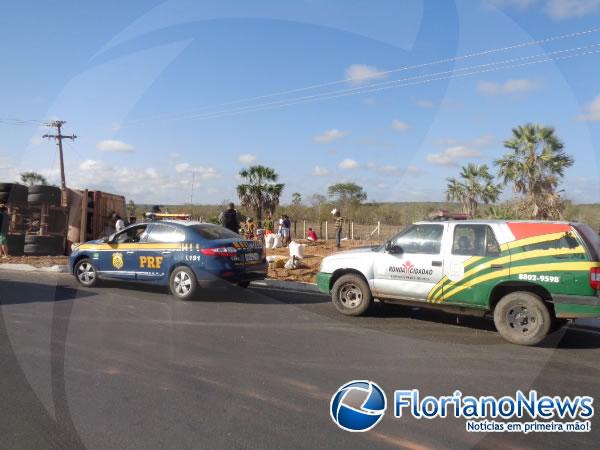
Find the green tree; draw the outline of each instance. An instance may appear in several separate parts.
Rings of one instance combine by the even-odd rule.
[[[361,203],[367,199],[367,193],[363,191],[363,187],[351,182],[345,183],[338,183],[328,187],[328,195],[342,210],[342,214],[347,214]]]
[[[239,173],[245,182],[237,186],[237,192],[241,205],[254,211],[255,212],[257,221],[262,221],[263,213],[267,211],[273,213],[275,209],[279,204],[279,199],[285,184],[277,183],[278,175],[274,169],[260,165],[256,165],[242,170]]]
[[[28,186],[39,185],[47,185],[48,183],[46,178],[42,175],[38,173],[34,172],[24,172],[20,174],[21,181]]]
[[[513,128],[511,138],[505,141],[504,147],[513,150],[494,162],[499,168],[499,174],[504,184],[513,184],[513,191],[523,195],[524,210],[529,217],[537,219],[547,219],[558,218],[562,216],[563,203],[556,189],[567,168],[573,165],[573,158],[563,151],[564,146],[560,139],[556,136],[554,128],[535,124],[527,124]]]
[[[133,200],[130,199],[127,205],[127,209],[130,217],[133,216],[135,216],[137,207]]]
[[[467,166],[462,167],[460,174],[460,181],[453,177],[447,178],[448,181],[446,194],[449,201],[460,201],[463,208],[463,212],[467,214],[471,217],[475,217],[478,212],[478,207],[481,202],[486,204],[496,202],[501,192],[501,186],[493,182],[494,178],[490,173],[487,165],[468,164]]]
[[[302,202],[302,198],[300,193],[296,192],[292,193],[292,204],[299,206]]]

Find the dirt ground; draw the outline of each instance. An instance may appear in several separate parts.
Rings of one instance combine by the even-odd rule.
[[[19,264],[28,264],[35,267],[48,267],[56,265],[67,265],[68,256],[10,256],[7,258],[0,258],[0,264],[4,263]]]
[[[319,269],[322,258],[333,253],[359,247],[378,245],[380,242],[370,241],[342,241],[341,249],[335,249],[335,241],[323,241],[313,242],[306,240],[296,240],[298,242],[306,245],[302,262],[300,268],[291,270],[283,268],[276,268],[274,263],[269,264],[268,278],[315,283],[315,277]],[[280,256],[285,262],[289,257],[289,248],[267,249],[267,255]]]
[[[277,268],[275,263],[269,264],[268,276],[275,279],[315,283],[315,277],[323,257],[336,252],[358,247],[373,245],[377,245],[379,242],[371,241],[342,241],[342,246],[340,250],[336,249],[334,241],[323,241],[313,242],[306,240],[296,240],[298,242],[306,245],[303,259],[300,268],[291,270],[283,268]],[[9,256],[8,258],[0,259],[0,263],[27,264],[37,267],[49,267],[55,265],[67,265],[67,256]],[[272,256],[276,256],[284,262],[289,258],[289,248],[284,247],[280,248],[267,250],[267,255]]]

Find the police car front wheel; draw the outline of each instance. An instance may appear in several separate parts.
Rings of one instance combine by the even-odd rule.
[[[90,261],[89,259],[83,259],[78,261],[75,267],[74,272],[77,279],[80,284],[87,287],[91,287],[96,284],[98,279],[95,267]]]
[[[347,315],[358,316],[364,314],[369,308],[373,301],[372,294],[366,281],[360,276],[353,274],[348,274],[342,276],[335,281],[332,290],[332,300],[337,310],[343,314]]]
[[[544,339],[550,330],[552,323],[552,319],[548,309],[540,297],[530,292],[520,291],[513,292],[505,296],[499,301],[494,310],[494,322],[497,329],[504,339],[515,344],[522,345],[536,345]]]
[[[179,299],[186,300],[192,298],[195,293],[197,287],[197,283],[195,275],[192,270],[187,267],[181,266],[174,269],[170,277],[170,289],[172,294]]]

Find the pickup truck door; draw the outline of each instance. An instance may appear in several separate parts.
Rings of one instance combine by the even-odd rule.
[[[446,248],[445,265],[446,279],[442,287],[438,287],[430,296],[430,301],[479,305],[487,303],[488,296],[480,292],[478,296],[476,289],[482,286],[481,282],[485,276],[496,271],[501,271],[509,268],[509,261],[501,261],[500,256],[500,248],[494,231],[498,231],[496,226],[491,226],[487,224],[451,223],[448,235],[449,244]]]
[[[374,269],[374,295],[382,297],[426,301],[429,293],[444,275],[444,263],[442,255],[442,247],[448,224],[415,224],[392,239],[389,243],[386,250],[381,250],[380,254],[375,258]]]

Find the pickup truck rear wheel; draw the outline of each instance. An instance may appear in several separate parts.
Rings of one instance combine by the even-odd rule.
[[[348,274],[342,276],[335,281],[331,292],[333,303],[338,311],[346,315],[356,316],[363,315],[369,308],[373,302],[373,298],[369,287],[366,281],[360,276],[353,274]]]
[[[552,324],[552,319],[548,309],[540,297],[530,292],[518,291],[506,295],[499,301],[494,310],[494,322],[497,329],[504,339],[514,344],[531,346],[539,343],[545,338],[549,331]]]

